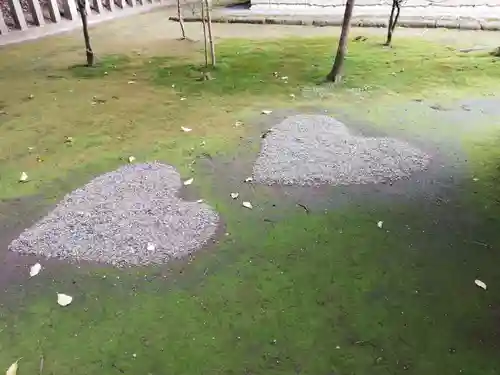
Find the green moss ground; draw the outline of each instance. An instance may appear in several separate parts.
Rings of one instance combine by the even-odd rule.
[[[235,120],[251,121],[262,109],[334,103],[339,108],[362,104],[378,108],[371,120],[386,118],[397,103],[417,97],[438,100],[491,93],[500,81],[499,62],[488,55],[458,55],[450,49],[410,39],[396,49],[383,49],[377,41],[351,43],[343,87],[315,86],[329,69],[333,39],[297,39],[260,42],[236,40],[219,44],[220,67],[213,73],[215,80],[200,82],[197,64],[201,59],[197,44],[170,56],[136,55],[128,51],[102,58],[99,66],[91,70],[75,67],[76,52],[62,54],[63,59],[32,60],[28,47],[9,48],[0,58],[0,77],[10,90],[0,90],[0,103],[7,114],[0,116],[0,198],[11,198],[37,193],[51,200],[86,181],[91,176],[121,165],[130,154],[141,160],[159,159],[178,167],[185,176],[196,175],[192,192],[214,205],[224,218],[228,234],[218,246],[200,253],[193,262],[176,262],[170,271],[155,269],[124,271],[103,268],[49,267],[34,279],[6,286],[1,309],[0,362],[6,366],[21,356],[20,374],[38,373],[40,356],[44,357],[43,374],[312,374],[370,375],[387,374],[444,375],[453,374],[492,375],[500,372],[498,326],[500,276],[498,262],[497,154],[495,144],[478,136],[466,146],[479,184],[463,187],[461,199],[443,207],[421,200],[389,205],[374,203],[360,207],[355,205],[308,215],[285,200],[255,195],[251,197],[256,209],[247,212],[222,193],[213,176],[189,171],[191,160],[205,153],[229,157],[236,152],[239,140],[252,132],[246,126],[234,128]],[[74,295],[74,303],[63,310],[55,302],[56,291]],[[20,172],[25,170],[33,181],[21,185],[16,181]],[[274,223],[263,222],[263,217],[277,212],[284,218]],[[486,292],[473,285],[476,277],[489,284]],[[415,119],[415,126],[429,127],[425,117]],[[273,76],[273,72],[289,77],[287,83]],[[65,135],[74,137],[73,145],[64,144]],[[190,133],[181,133],[180,125],[195,129]],[[377,228],[377,220],[384,220],[384,231]]]

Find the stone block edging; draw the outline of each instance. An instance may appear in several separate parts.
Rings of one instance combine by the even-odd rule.
[[[342,22],[342,17],[330,17],[327,19],[314,19],[309,17],[303,18],[298,17],[274,16],[265,17],[261,16],[222,16],[214,15],[211,22],[220,23],[261,24],[286,25],[295,25],[323,27],[330,26],[341,26]],[[398,26],[410,28],[443,28],[450,29],[471,30],[500,31],[500,20],[496,21],[480,20],[455,20],[437,19],[433,20],[427,19],[402,19],[398,22]],[[352,25],[356,27],[376,27],[383,28],[387,27],[387,20],[375,17],[365,17],[361,18],[353,18]],[[186,22],[200,22],[202,17],[196,16],[189,16],[182,19]],[[172,15],[169,20],[178,22],[178,17]]]

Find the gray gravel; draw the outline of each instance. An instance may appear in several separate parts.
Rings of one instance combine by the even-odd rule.
[[[379,183],[408,178],[412,173],[426,169],[430,161],[430,156],[406,143],[390,138],[375,138],[352,135],[344,124],[330,117],[323,115],[296,115],[286,119],[269,131],[263,140],[260,154],[254,165],[253,172],[254,181],[258,183],[307,186],[323,184],[340,185]]]
[[[116,266],[162,264],[174,257],[185,255],[199,248],[215,234],[219,219],[218,215],[207,204],[187,201],[178,198],[177,194],[182,185],[180,177],[173,167],[158,163],[128,165],[96,178],[83,187],[67,195],[46,217],[24,232],[10,244],[9,249],[14,252],[66,259],[72,261],[86,261],[108,263]]]

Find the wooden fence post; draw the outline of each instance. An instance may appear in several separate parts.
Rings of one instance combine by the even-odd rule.
[[[86,0],[85,3],[85,9],[87,13],[87,15],[91,15],[91,0]]]
[[[11,10],[15,26],[21,30],[25,30],[28,28],[24,14],[19,0],[8,0],[9,5]]]
[[[0,9],[0,35],[4,35],[8,33],[8,31],[9,31],[4,19],[1,8]]]
[[[61,19],[61,16],[57,0],[48,0],[47,2],[49,13],[50,20],[55,23],[59,23]]]
[[[103,13],[103,7],[102,0],[94,0],[94,10],[101,14]]]
[[[63,11],[64,17],[65,17],[70,20],[77,20],[78,16],[76,4],[74,0],[63,0]]]
[[[40,0],[28,0],[28,8],[34,21],[37,26],[42,26],[45,24],[45,20],[43,14],[39,1]]]

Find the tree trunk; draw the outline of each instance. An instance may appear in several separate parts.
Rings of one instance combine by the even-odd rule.
[[[392,37],[400,15],[401,7],[401,0],[393,0],[392,4],[391,13],[389,20],[387,38],[385,45],[386,46],[390,46],[392,42]],[[394,13],[396,13],[395,15],[394,17]]]
[[[94,64],[94,54],[91,46],[89,33],[88,30],[87,14],[86,7],[86,0],[77,0],[78,11],[80,14],[82,22],[83,32],[86,51],[87,66],[92,67]]]
[[[181,37],[183,40],[186,39],[186,35],[185,30],[183,17],[181,7],[181,0],[177,0],[177,13],[181,30]]]
[[[334,63],[330,72],[327,76],[328,81],[336,82],[340,81],[341,77],[342,70],[345,58],[348,38],[348,36],[350,29],[350,23],[354,6],[355,0],[347,0],[345,8],[344,16],[343,20],[341,33],[338,46],[337,52],[335,58]]]
[[[215,46],[212,32],[211,11],[211,7],[209,1],[211,0],[204,0],[205,2],[207,18],[208,40],[209,40],[211,61],[212,67],[215,67],[216,65]]]
[[[204,39],[204,49],[205,63],[205,67],[208,67],[208,57],[207,38],[207,32],[206,28],[205,11],[206,13],[205,5],[205,1],[201,0],[201,20],[203,29]]]
[[[396,0],[396,15],[394,21],[392,25],[392,31],[391,35],[392,35],[398,22],[400,14],[401,8],[401,0]]]
[[[392,39],[392,25],[394,21],[395,5],[397,0],[393,0],[392,3],[391,12],[388,24],[387,35],[386,43],[383,45],[390,46]]]

